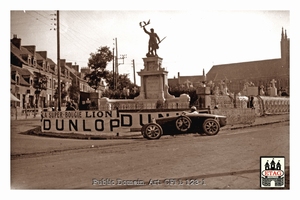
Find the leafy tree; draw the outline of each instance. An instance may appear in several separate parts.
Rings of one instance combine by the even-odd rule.
[[[47,90],[47,76],[40,73],[36,73],[36,75],[34,79],[34,83],[33,86],[35,89],[36,100],[35,101],[36,106],[38,106],[40,94],[42,90]]]
[[[104,91],[103,96],[106,97],[113,99],[126,99],[124,98],[132,99],[135,97],[139,95],[139,87],[130,81],[128,74],[118,74],[116,78],[117,80],[117,86],[114,90],[113,74],[114,73],[110,71],[107,75],[106,77],[106,81],[108,84],[108,90]]]
[[[105,46],[104,47],[100,47],[95,53],[91,53],[88,62],[88,66],[91,70],[92,71],[88,74],[86,74],[85,79],[86,79],[88,84],[94,89],[96,90],[99,86],[102,78],[106,78],[109,73],[110,72],[106,70],[107,64],[108,62],[112,61],[113,57],[112,53],[109,48],[110,47]]]
[[[198,97],[196,93],[196,89],[194,88],[190,88],[182,87],[178,85],[174,87],[170,87],[169,90],[169,92],[170,94],[176,96],[174,97],[178,97],[182,94],[187,94],[189,95],[191,99],[190,100],[190,105],[193,105],[197,103]]]
[[[78,103],[79,102],[80,90],[79,84],[76,79],[78,78],[76,76],[75,79],[72,80],[72,84],[71,85],[68,89],[68,91],[70,99],[71,99]]]
[[[61,82],[61,98],[62,102],[65,102],[65,98],[68,94],[68,93],[65,89],[65,82]],[[54,97],[56,101],[58,98],[58,86],[55,91]]]
[[[73,101],[77,102],[79,101],[80,89],[78,85],[74,84],[72,84],[68,89],[68,91],[70,99],[75,100]]]

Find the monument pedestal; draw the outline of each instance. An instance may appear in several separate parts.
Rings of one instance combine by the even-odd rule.
[[[162,63],[162,58],[158,57],[146,57],[148,58],[143,58],[144,62],[144,69],[141,70],[138,74],[141,78],[141,82],[140,95],[134,99],[137,100],[147,100],[148,102],[153,101],[158,102],[156,101],[160,100],[164,102],[166,99],[170,99],[175,98],[175,97],[169,94],[168,91],[168,80],[167,76],[168,72],[163,68],[161,67]]]
[[[269,96],[274,96],[272,97],[277,96],[277,88],[275,87],[271,87],[269,91]]]
[[[152,108],[161,108],[161,107],[174,109],[177,108],[189,108],[189,98],[184,95],[176,99],[175,96],[169,94],[168,89],[168,71],[165,70],[165,68],[162,68],[162,58],[158,57],[148,57],[143,59],[144,63],[144,69],[137,73],[141,78],[140,95],[133,100],[136,101],[140,104],[143,104],[143,107],[146,108],[153,107]]]
[[[211,100],[210,96],[211,92],[210,87],[200,87],[196,89],[196,93],[198,97],[199,108],[205,108],[212,107],[211,104]]]

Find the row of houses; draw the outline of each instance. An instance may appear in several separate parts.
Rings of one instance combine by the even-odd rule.
[[[11,94],[21,101],[13,102],[10,105],[19,109],[19,110],[35,108],[44,108],[55,107],[56,105],[58,82],[58,68],[56,63],[52,59],[47,57],[47,51],[37,51],[35,45],[21,45],[21,39],[14,35],[10,42],[11,54]],[[71,98],[67,92],[70,86],[75,84],[80,88],[80,92],[87,93],[96,91],[88,85],[86,80],[84,80],[85,73],[89,72],[89,68],[85,68],[84,73],[79,72],[79,65],[73,64],[65,59],[60,59],[59,62],[61,71],[60,78],[62,89],[66,94],[62,100],[62,105]],[[36,95],[38,90],[33,86],[39,77],[43,77],[47,80],[44,89],[40,91],[40,95]]]

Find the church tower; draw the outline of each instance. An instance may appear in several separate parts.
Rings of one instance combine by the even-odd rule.
[[[284,31],[282,27],[281,40],[281,54],[282,64],[284,67],[288,67],[289,69],[290,63],[290,40],[287,36],[287,34],[286,30]]]

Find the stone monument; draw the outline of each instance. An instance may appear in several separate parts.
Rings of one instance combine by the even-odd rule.
[[[155,30],[150,28],[151,32],[147,31],[144,27],[150,24],[150,20],[147,22],[140,22],[141,27],[149,36],[148,47],[148,51],[145,58],[142,58],[144,63],[144,68],[139,72],[137,72],[141,79],[140,90],[140,94],[133,99],[119,100],[113,100],[106,98],[101,98],[100,109],[105,110],[112,110],[112,104],[120,110],[126,109],[135,110],[145,110],[168,109],[172,109],[176,110],[181,109],[189,109],[190,98],[188,94],[181,94],[179,98],[169,94],[168,89],[168,72],[162,66],[162,58],[157,55],[158,46],[166,37],[161,40],[158,36],[154,31]]]
[[[260,96],[264,96],[265,94],[264,90],[264,86],[262,85],[261,84],[259,94]]]
[[[168,72],[162,66],[162,58],[158,56],[156,50],[158,49],[158,45],[161,41],[156,33],[154,33],[154,29],[151,29],[151,32],[148,32],[144,27],[150,24],[150,20],[146,23],[141,21],[140,25],[143,29],[149,36],[148,51],[145,58],[143,58],[144,65],[144,69],[137,73],[141,78],[140,95],[133,100],[137,101],[143,104],[151,104],[151,105],[155,104],[157,105],[166,104],[165,108],[188,108],[189,104],[190,96],[182,94],[179,98],[175,98],[175,96],[169,94],[168,89]],[[144,23],[144,25],[141,24]]]
[[[275,85],[276,82],[273,78],[271,82],[270,80],[271,86],[269,89],[269,96],[277,96],[277,89]]]
[[[141,78],[140,95],[134,99],[134,100],[144,104],[148,103],[155,104],[159,102],[166,104],[168,104],[168,108],[183,108],[188,107],[189,100],[190,100],[188,95],[182,95],[178,98],[175,98],[175,96],[169,94],[168,89],[168,71],[161,67],[163,58],[158,57],[149,57],[143,58],[144,64],[144,69],[137,73]]]

